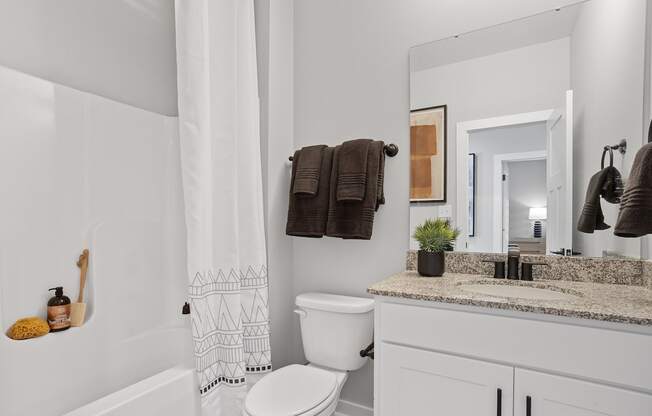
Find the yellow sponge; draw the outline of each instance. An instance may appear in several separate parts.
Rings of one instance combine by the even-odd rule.
[[[29,317],[27,318],[23,318],[18,320],[12,325],[7,333],[8,337],[17,340],[21,340],[38,337],[49,333],[49,324],[44,320],[37,317]]]

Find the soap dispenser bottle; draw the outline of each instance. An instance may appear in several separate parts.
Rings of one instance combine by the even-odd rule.
[[[63,331],[71,327],[70,319],[71,307],[71,302],[69,298],[63,294],[63,287],[56,287],[49,289],[50,291],[55,290],[55,295],[47,302],[47,319],[51,332]]]

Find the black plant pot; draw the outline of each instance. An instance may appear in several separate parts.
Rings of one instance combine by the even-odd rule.
[[[422,250],[418,250],[418,258],[417,267],[419,274],[423,276],[434,277],[442,276],[445,270],[445,252],[429,252]]]

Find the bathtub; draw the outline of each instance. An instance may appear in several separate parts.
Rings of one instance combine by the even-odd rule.
[[[186,416],[199,415],[200,411],[198,388],[194,369],[185,367],[174,367],[127,387],[68,413],[64,416],[138,416],[145,415],[168,416],[177,416],[182,415]]]
[[[0,338],[0,376],[2,386],[0,390],[1,416],[17,416],[106,415],[142,416],[175,414],[193,416],[193,400],[198,399],[198,389],[195,385],[192,354],[192,341],[189,328],[155,328],[137,335],[118,340],[116,334],[98,328],[91,322],[88,327],[76,328],[28,341],[16,341]],[[173,409],[184,407],[184,412],[169,413],[158,411],[161,407]],[[132,409],[141,409],[134,413]]]

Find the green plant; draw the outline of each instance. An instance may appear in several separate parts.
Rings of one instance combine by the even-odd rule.
[[[437,252],[450,251],[453,249],[454,243],[460,233],[459,229],[451,227],[449,220],[439,218],[435,219],[428,219],[422,224],[416,227],[413,237],[418,241],[421,250],[429,252]]]

